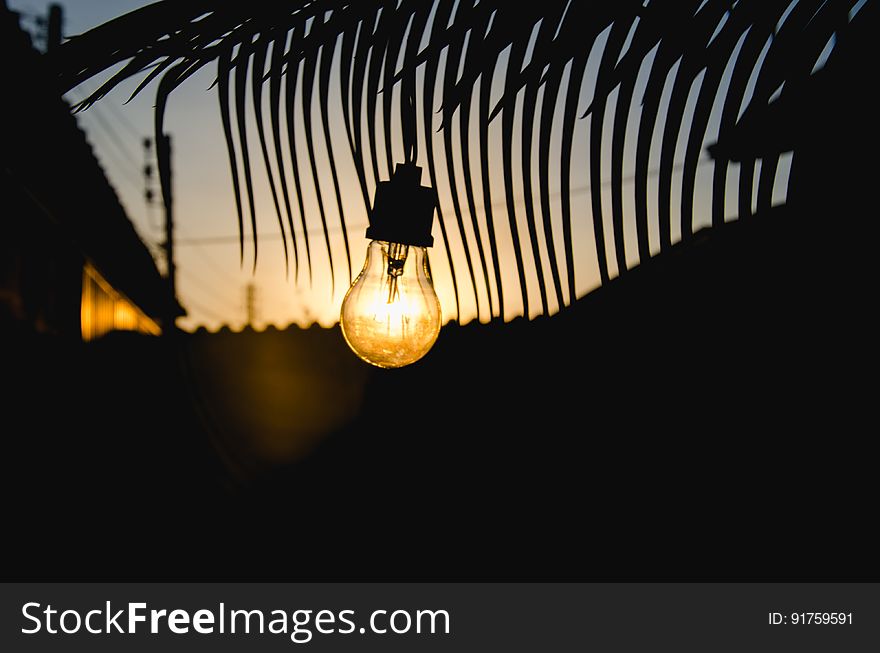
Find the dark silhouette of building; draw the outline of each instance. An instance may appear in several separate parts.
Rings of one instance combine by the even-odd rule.
[[[139,238],[85,138],[43,65],[40,53],[31,47],[30,38],[18,25],[18,16],[7,9],[4,2],[0,8],[0,46],[3,60],[10,63],[5,79],[5,100],[0,107],[0,128],[2,135],[0,186],[4,201],[0,247],[0,321],[5,329],[20,329],[90,339],[114,329],[127,329],[156,334],[177,308],[146,246]]]

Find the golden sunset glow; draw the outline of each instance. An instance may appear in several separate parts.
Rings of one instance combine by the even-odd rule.
[[[94,340],[112,331],[134,331],[151,335],[160,335],[161,330],[157,323],[147,316],[135,305],[123,295],[114,289],[89,261],[83,266],[81,312],[81,324],[82,340],[87,341]]]

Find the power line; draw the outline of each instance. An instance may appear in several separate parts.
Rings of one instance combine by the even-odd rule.
[[[202,306],[196,302],[194,302],[190,299],[185,300],[185,304],[191,307],[197,311],[216,321],[223,323],[228,321],[228,318],[222,317],[213,311]]]
[[[142,183],[130,169],[112,150],[104,148],[100,154],[113,164],[113,169],[118,170],[123,180],[131,184],[132,188],[140,193],[143,191],[141,187]]]
[[[239,236],[235,235],[223,235],[219,236],[194,237],[178,239],[177,244],[195,246],[216,244],[235,243],[239,243]],[[256,235],[258,239],[275,240],[282,240],[283,234],[276,232],[261,234]],[[366,228],[367,224],[359,224],[355,225],[347,225],[345,229],[351,229]],[[342,230],[341,225],[337,226],[328,226],[328,232],[337,232]],[[309,229],[308,233],[324,233],[317,229]],[[245,242],[250,242],[253,238],[250,236],[245,236]]]
[[[87,116],[89,111],[93,111],[95,119],[100,127],[107,133],[113,143],[129,162],[137,169],[138,167],[135,162],[137,159],[125,143],[124,139],[122,139],[106,118],[102,111],[98,109],[98,105],[94,104],[82,113]]]
[[[107,107],[109,111],[116,119],[118,123],[134,137],[139,140],[144,138],[144,131],[138,129],[124,113],[119,109],[117,105],[108,101],[105,106]]]
[[[107,100],[100,106],[106,107],[116,120],[118,124],[128,131],[130,135],[139,140],[145,137],[144,130],[138,129],[130,119],[120,110],[116,104]],[[76,87],[86,94],[77,101],[79,102],[93,94],[94,90],[90,89],[86,84],[82,84]],[[99,106],[97,101],[89,108],[93,108]]]
[[[193,248],[195,252],[199,254],[203,261],[207,263],[213,270],[229,283],[237,284],[239,281],[235,279],[214,259],[208,255],[207,251],[199,244],[195,244]]]
[[[116,149],[108,148],[101,148],[101,158],[105,158],[114,165],[113,170],[122,175],[121,179],[129,183],[138,194],[144,194],[144,181],[138,178],[132,171],[132,167],[137,165],[133,163],[131,152],[117,133],[97,108],[97,106],[93,106],[93,115],[101,130],[92,131],[93,137],[100,131],[102,135],[111,141]],[[146,235],[138,230],[138,235],[147,248],[154,259],[162,259],[161,246],[153,240],[153,235]],[[152,215],[148,206],[148,229],[153,227]],[[71,93],[75,98],[79,97],[79,93]],[[122,158],[118,158],[121,152]]]
[[[233,278],[224,267],[219,264],[199,242],[192,242],[193,249],[213,270],[227,281],[233,284],[237,284],[240,282]],[[176,241],[178,244],[188,239],[185,237],[182,239],[177,237]],[[178,233],[186,234],[185,230],[178,228]],[[197,241],[197,238],[193,238],[192,241]]]
[[[104,148],[103,154],[108,158],[113,160],[123,176],[139,193],[143,192],[143,181],[139,179],[133,170],[138,170],[138,166],[135,162],[131,152],[121,139],[117,133],[99,111],[95,110],[92,115],[94,116],[97,126],[101,128],[101,132],[113,145],[116,149],[116,155],[111,153],[111,149]],[[118,153],[123,158],[117,158]],[[96,109],[96,104],[91,108]]]
[[[98,102],[81,112],[82,116],[93,116],[98,126],[105,132],[109,139],[127,162],[140,172],[139,168],[136,162],[137,158],[126,144],[126,139],[122,138],[103,113],[103,108],[99,108]],[[113,114],[117,117],[117,122],[122,125],[133,135],[136,140],[140,141],[142,137],[134,126],[117,111]],[[91,93],[85,88],[86,96],[82,96],[76,91],[70,92],[77,104]],[[105,106],[114,111],[113,104],[107,102]],[[126,122],[119,122],[122,117]]]
[[[210,283],[206,282],[186,268],[182,268],[184,275],[193,285],[209,295],[216,301],[225,304],[230,300],[217,293],[218,292]],[[226,304],[224,308],[230,308]]]
[[[253,242],[253,236],[223,235],[219,236],[193,237],[178,239],[176,244],[189,246],[214,245],[232,243],[237,243],[242,239],[246,242]],[[261,240],[283,240],[283,234],[276,232],[264,234],[257,234],[257,238]],[[588,184],[570,189],[570,195],[586,193],[592,190],[594,184]],[[507,208],[506,200],[501,200],[491,203],[491,208]],[[635,173],[622,178],[621,183],[625,184],[632,183],[636,178]],[[697,167],[701,167],[709,163],[714,163],[714,159],[704,158],[697,161]],[[673,173],[681,171],[685,164],[681,162],[674,165],[671,170]],[[358,224],[354,225],[346,225],[346,230],[366,228],[366,224]],[[334,225],[327,228],[328,232],[337,232],[342,231],[342,225]],[[659,175],[660,169],[656,168],[648,171],[646,176],[653,177]],[[606,180],[597,185],[604,188],[613,184],[612,180]],[[554,191],[550,196],[558,198],[562,195],[561,191]],[[316,229],[309,229],[306,233],[324,233]],[[524,197],[515,198],[516,203],[522,205]],[[447,206],[443,211],[447,214],[451,212]]]

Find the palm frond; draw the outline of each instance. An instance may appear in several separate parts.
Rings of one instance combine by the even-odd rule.
[[[248,229],[253,239],[253,264],[257,262],[257,222],[251,149],[257,142],[288,264],[292,258],[296,279],[302,265],[311,276],[319,255],[328,264],[333,282],[352,277],[352,260],[343,195],[342,165],[351,166],[366,213],[377,182],[388,177],[397,162],[414,160],[426,169],[429,183],[440,190],[439,227],[459,314],[469,304],[483,317],[553,312],[574,301],[584,288],[583,233],[591,232],[596,281],[602,284],[702,226],[745,217],[773,202],[782,159],[779,153],[737,163],[704,157],[706,147],[790,88],[807,82],[830,38],[847,30],[858,0],[705,0],[596,3],[583,0],[546,0],[525,5],[494,0],[378,0],[371,2],[304,0],[235,4],[196,0],[164,0],[133,12],[70,40],[47,55],[67,90],[122,63],[79,108],[85,109],[127,78],[143,76],[135,94],[157,79],[156,130],[161,134],[168,95],[206,65],[216,64],[220,116],[226,140],[244,261]],[[307,225],[312,204],[320,220],[323,249],[318,255]],[[344,254],[340,255],[330,234],[340,230]],[[249,121],[256,122],[257,139],[249,138]],[[704,184],[699,176],[702,166],[711,166]]]

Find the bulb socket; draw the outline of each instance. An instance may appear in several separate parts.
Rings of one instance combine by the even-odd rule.
[[[373,206],[369,216],[369,226],[366,231],[366,237],[371,240],[379,240],[413,246],[429,247],[433,245],[432,229],[434,210],[437,205],[437,195],[433,188],[420,185],[422,168],[410,163],[396,165],[394,173],[389,181],[381,181],[377,186]]]

